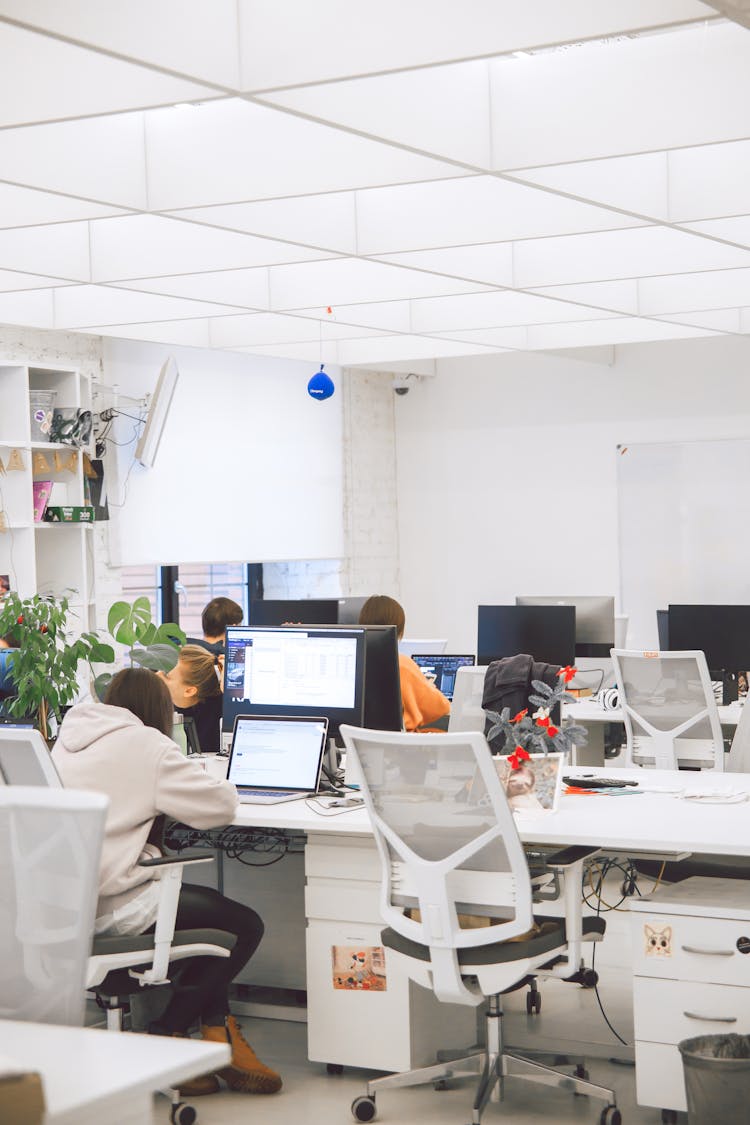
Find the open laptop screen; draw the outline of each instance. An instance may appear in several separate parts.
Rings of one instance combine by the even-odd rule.
[[[412,658],[422,670],[435,676],[435,685],[449,701],[452,701],[456,677],[458,669],[463,666],[473,666],[475,662],[474,655],[437,654],[433,655],[415,654]]]
[[[326,743],[327,725],[325,717],[287,718],[276,716],[238,716],[235,721],[231,753],[227,778],[239,788],[270,788],[280,790],[317,790],[322,758]]]

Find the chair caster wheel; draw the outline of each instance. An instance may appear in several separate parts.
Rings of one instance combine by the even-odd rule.
[[[328,1063],[326,1066],[326,1072],[330,1075],[339,1075],[343,1074],[344,1068],[342,1064],[338,1064]]]
[[[526,1010],[529,1015],[540,1012],[542,1007],[542,998],[541,993],[537,990],[530,990],[526,995]]]
[[[190,1105],[183,1103],[177,1103],[172,1108],[170,1118],[172,1125],[193,1125],[197,1120],[197,1111]]]
[[[621,1114],[618,1108],[610,1105],[603,1109],[600,1118],[600,1125],[622,1125],[622,1119]]]
[[[595,970],[586,968],[581,971],[580,983],[583,988],[593,988],[598,984],[599,976]]]
[[[677,1125],[678,1117],[677,1111],[672,1109],[662,1109],[661,1114],[661,1120],[664,1125]]]
[[[374,1097],[366,1096],[362,1096],[355,1099],[352,1104],[351,1109],[354,1119],[360,1122],[369,1122],[375,1119],[377,1111]]]
[[[433,1082],[433,1089],[436,1091],[444,1091],[448,1089],[448,1083],[446,1079],[439,1079]]]

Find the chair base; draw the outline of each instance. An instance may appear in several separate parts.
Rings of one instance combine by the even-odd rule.
[[[600,1098],[607,1103],[602,1118],[614,1122],[620,1121],[614,1091],[589,1082],[586,1078],[567,1074],[554,1068],[502,1050],[502,1009],[499,995],[489,998],[486,1024],[487,1034],[487,1047],[457,1058],[445,1058],[436,1064],[386,1076],[370,1081],[367,1086],[367,1098],[357,1098],[351,1108],[357,1121],[371,1121],[376,1117],[375,1099],[378,1092],[390,1088],[408,1087],[428,1083],[435,1083],[480,1075],[472,1110],[472,1125],[481,1125],[482,1114],[490,1100],[503,1100],[505,1078],[520,1079],[549,1086],[572,1093]]]

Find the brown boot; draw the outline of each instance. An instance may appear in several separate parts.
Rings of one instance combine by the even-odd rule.
[[[229,1042],[232,1048],[232,1064],[216,1072],[231,1089],[242,1092],[266,1094],[277,1092],[281,1087],[282,1081],[280,1076],[261,1062],[245,1039],[235,1017],[228,1016],[226,1026],[202,1027],[202,1035],[205,1040],[216,1042]]]
[[[190,1079],[179,1085],[178,1089],[180,1097],[190,1098],[214,1094],[220,1091],[220,1083],[214,1072],[210,1072]],[[173,1033],[173,1037],[184,1038],[190,1038],[185,1033]]]

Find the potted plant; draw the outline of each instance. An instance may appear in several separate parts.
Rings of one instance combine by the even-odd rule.
[[[0,637],[12,638],[12,655],[9,661],[9,676],[15,688],[15,695],[6,701],[5,708],[9,715],[33,721],[47,740],[52,734],[51,720],[61,720],[62,709],[72,703],[80,692],[79,669],[81,661],[111,663],[116,658],[112,646],[101,640],[96,633],[84,632],[75,638],[68,621],[70,609],[68,596],[59,597],[36,595],[23,599],[11,591],[6,596],[0,608]]]
[[[133,666],[139,666],[155,671],[169,671],[177,664],[180,648],[186,641],[185,633],[174,623],[170,622],[157,626],[152,620],[150,601],[146,596],[139,596],[131,603],[123,600],[115,602],[110,608],[108,615],[108,631],[115,642],[127,649],[126,662]],[[94,686],[97,695],[102,698],[114,673],[104,672],[95,677]],[[99,662],[115,662],[114,650],[112,654],[109,659],[98,657]],[[91,663],[96,663],[98,658],[91,658]]]

